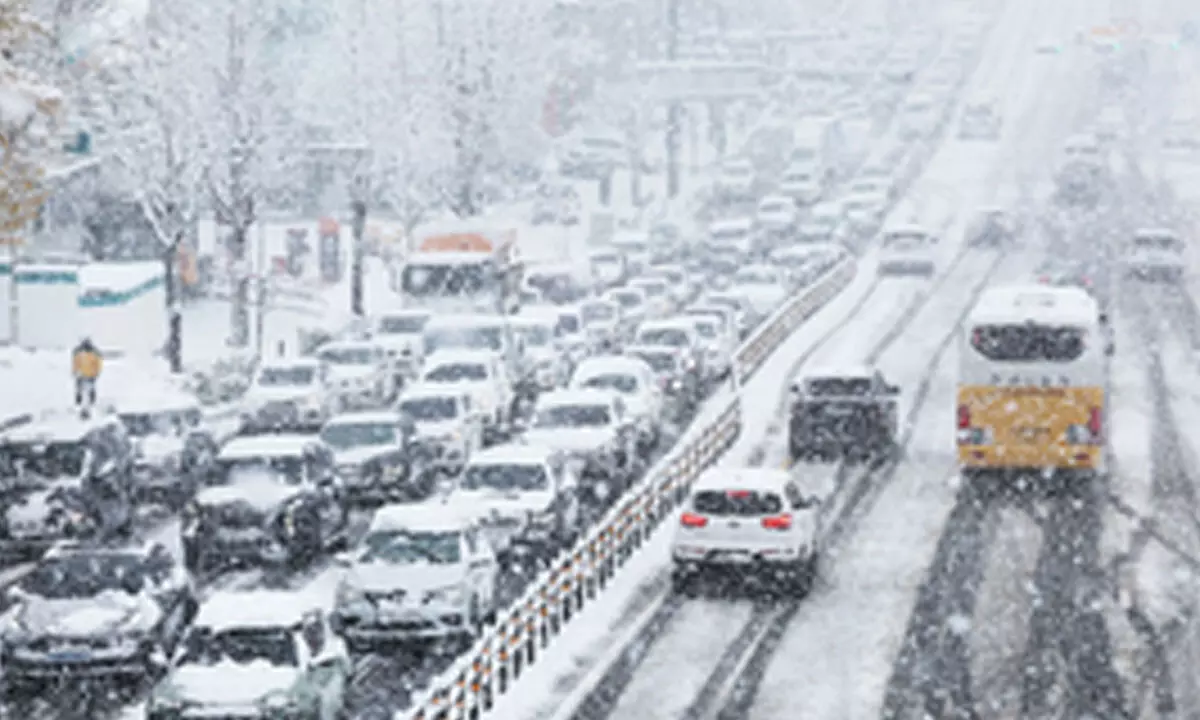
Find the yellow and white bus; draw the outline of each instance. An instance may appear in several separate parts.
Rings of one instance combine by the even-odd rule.
[[[971,313],[963,331],[957,394],[957,446],[960,465],[966,475],[984,475],[987,471],[1096,474],[1104,471],[1108,355],[1111,351],[1107,321],[1095,299],[1081,288],[1027,285],[999,287],[986,291]]]

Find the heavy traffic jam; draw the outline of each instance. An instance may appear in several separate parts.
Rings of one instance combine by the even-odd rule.
[[[998,139],[1006,121],[996,98],[962,96],[985,24],[972,22],[897,39],[859,29],[827,44],[860,65],[803,82],[772,106],[741,152],[725,158],[684,207],[650,217],[618,218],[610,235],[592,241],[587,256],[549,265],[525,261],[520,227],[468,222],[418,233],[411,252],[393,267],[393,307],[376,307],[361,321],[163,394],[102,398],[88,413],[66,408],[31,417],[0,436],[0,554],[22,573],[9,585],[0,637],[0,669],[9,707],[37,707],[45,688],[94,684],[143,709],[147,719],[374,717],[355,695],[365,657],[401,658],[443,667],[466,649],[558,554],[568,549],[667,453],[714,394],[738,391],[737,350],[779,310],[838,266],[874,248],[879,276],[933,278],[942,269],[941,230],[895,209],[940,137],[985,143]],[[695,483],[677,524],[672,577],[674,592],[688,594],[715,556],[762,551],[786,565],[797,593],[807,592],[815,574],[814,527],[803,519],[832,489],[799,485],[785,468],[710,471]],[[785,407],[788,463],[883,462],[899,450],[902,388],[869,367],[807,374],[794,380]],[[959,459],[980,474],[1003,463],[1004,419],[980,391],[1016,341],[1000,332],[971,340],[986,357],[963,370],[980,381],[962,390],[957,426]],[[574,186],[591,182],[629,155],[598,132],[563,154],[560,174],[544,180],[528,224],[574,226],[587,219]],[[1057,410],[1080,464],[1099,464],[1102,348],[1068,358],[1087,362],[1085,385]],[[1056,191],[1063,206],[1094,205],[1104,193],[1103,140],[1084,133],[1066,140]],[[1055,258],[1038,270],[1033,289],[1063,292],[1091,332],[1104,333],[1102,276]],[[1133,237],[1129,271],[1176,277],[1182,270],[1182,244],[1172,231],[1145,229]],[[1023,233],[1023,209],[1001,205],[976,208],[964,244],[981,248],[1005,247]],[[1000,293],[978,310],[980,327],[1008,327],[1016,299]],[[740,533],[717,526],[731,518],[751,521]],[[89,706],[80,717],[112,715],[103,704]],[[1046,465],[1047,457],[1026,449],[1028,465]],[[403,693],[386,701],[398,712],[408,700]],[[402,686],[402,669],[385,682]]]

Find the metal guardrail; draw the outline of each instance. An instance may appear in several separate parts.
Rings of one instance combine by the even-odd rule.
[[[573,547],[559,555],[512,606],[497,615],[497,623],[486,629],[474,645],[433,682],[415,706],[396,716],[416,720],[453,720],[481,718],[491,710],[496,696],[510,692],[525,669],[538,661],[542,651],[560,635],[563,628],[591,601],[604,592],[617,573],[688,494],[692,484],[703,471],[717,462],[737,439],[742,428],[742,401],[737,392],[722,411],[687,443],[674,449],[659,466],[664,468],[630,490]],[[735,359],[739,384],[752,376],[793,331],[851,282],[857,271],[856,261],[848,258],[837,265],[810,287],[779,308],[739,350]]]

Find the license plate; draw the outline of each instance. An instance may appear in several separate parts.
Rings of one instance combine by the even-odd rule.
[[[750,556],[744,552],[738,551],[726,551],[713,554],[713,559],[719,562],[723,562],[733,564],[740,564],[750,562]]]

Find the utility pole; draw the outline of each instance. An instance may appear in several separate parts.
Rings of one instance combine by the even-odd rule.
[[[167,339],[165,349],[170,372],[177,375],[183,371],[182,354],[182,329],[180,279],[178,271],[179,251],[183,241],[184,233],[174,204],[169,204],[165,214],[172,230],[171,240],[165,244],[163,258],[164,290],[167,314]]]
[[[364,301],[364,251],[363,247],[367,209],[367,205],[364,197],[360,196],[352,201],[352,232],[350,302],[352,315],[362,318],[365,314]]]
[[[666,146],[667,172],[667,193],[669,197],[677,196],[680,189],[680,138],[682,118],[682,103],[678,100],[673,98],[668,107]],[[680,0],[668,0],[667,17],[667,61],[673,63],[679,60],[680,25]]]

